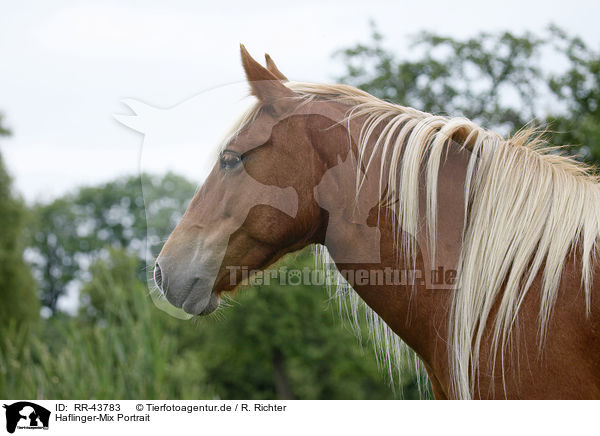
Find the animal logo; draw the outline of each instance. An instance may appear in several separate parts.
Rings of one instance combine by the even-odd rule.
[[[50,416],[51,412],[45,408],[32,402],[22,401],[8,405],[4,405],[6,417],[6,428],[9,433],[14,433],[17,428],[22,429],[48,429]]]

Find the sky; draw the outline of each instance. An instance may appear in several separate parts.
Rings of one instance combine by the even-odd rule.
[[[385,38],[385,45],[400,54],[407,49],[406,36],[425,29],[457,37],[467,37],[484,30],[490,32],[503,30],[540,32],[551,22],[581,37],[594,48],[600,48],[600,1],[514,1],[490,2],[469,0],[435,1],[357,1],[331,2],[306,0],[301,2],[101,1],[6,2],[0,9],[0,110],[5,116],[4,124],[14,132],[12,137],[0,139],[0,150],[15,181],[16,190],[29,202],[48,201],[79,186],[105,182],[119,175],[174,170],[200,182],[211,162],[219,137],[243,107],[246,88],[239,59],[240,42],[259,60],[267,51],[291,80],[330,82],[343,73],[342,61],[331,56],[336,50],[369,40],[371,19]],[[146,135],[125,127],[113,114],[131,114],[124,100],[140,115],[137,119],[121,119]]]

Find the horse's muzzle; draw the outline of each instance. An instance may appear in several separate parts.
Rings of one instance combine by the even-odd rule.
[[[206,315],[212,312],[218,308],[220,299],[217,294],[212,291],[212,281],[201,274],[190,274],[190,271],[182,268],[178,268],[177,265],[171,265],[159,256],[154,267],[154,282],[157,287],[170,304],[176,307],[183,309],[186,313],[194,315]]]

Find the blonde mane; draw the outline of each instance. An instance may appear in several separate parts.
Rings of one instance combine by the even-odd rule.
[[[417,255],[414,236],[419,232],[419,195],[420,173],[424,170],[426,187],[426,229],[430,255],[434,260],[437,235],[438,175],[443,154],[453,140],[470,153],[466,174],[463,233],[449,320],[450,371],[455,396],[462,399],[471,398],[478,373],[479,354],[485,328],[492,321],[491,370],[499,353],[504,368],[504,351],[517,318],[520,306],[538,273],[542,274],[541,301],[539,313],[539,344],[542,348],[566,258],[576,248],[582,263],[582,285],[585,294],[586,314],[590,312],[590,298],[597,239],[600,234],[600,185],[587,166],[556,153],[556,148],[548,147],[535,130],[525,129],[508,139],[481,127],[467,119],[436,116],[383,101],[355,88],[344,85],[327,85],[287,82],[286,86],[295,91],[303,101],[324,100],[335,101],[350,106],[345,121],[364,120],[358,141],[358,170],[379,164],[381,203],[392,209],[396,236],[394,244],[405,259],[415,261]],[[377,315],[367,309],[365,317],[372,328],[372,336],[384,364],[403,365],[406,348]],[[349,308],[350,317],[358,323],[360,300],[353,295]],[[237,126],[243,126],[255,117],[260,107],[256,103]],[[336,290],[338,295],[348,295],[348,285],[340,279]],[[498,304],[495,319],[489,319],[493,304]],[[319,250],[326,264],[330,261],[325,250]]]

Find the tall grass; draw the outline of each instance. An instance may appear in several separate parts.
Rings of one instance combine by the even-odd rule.
[[[12,326],[0,338],[0,395],[4,398],[95,399],[174,398],[211,398],[215,394],[205,385],[203,368],[193,359],[188,360],[178,353],[179,343],[177,335],[173,333],[173,320],[156,309],[150,300],[143,285],[135,281],[118,282],[113,271],[105,266],[96,269],[93,282],[84,288],[84,295],[94,294],[99,289],[103,289],[103,302],[101,307],[94,308],[94,316],[84,311],[75,317],[60,316],[45,322],[43,331],[38,332]],[[132,266],[125,258],[121,258],[128,266]]]

